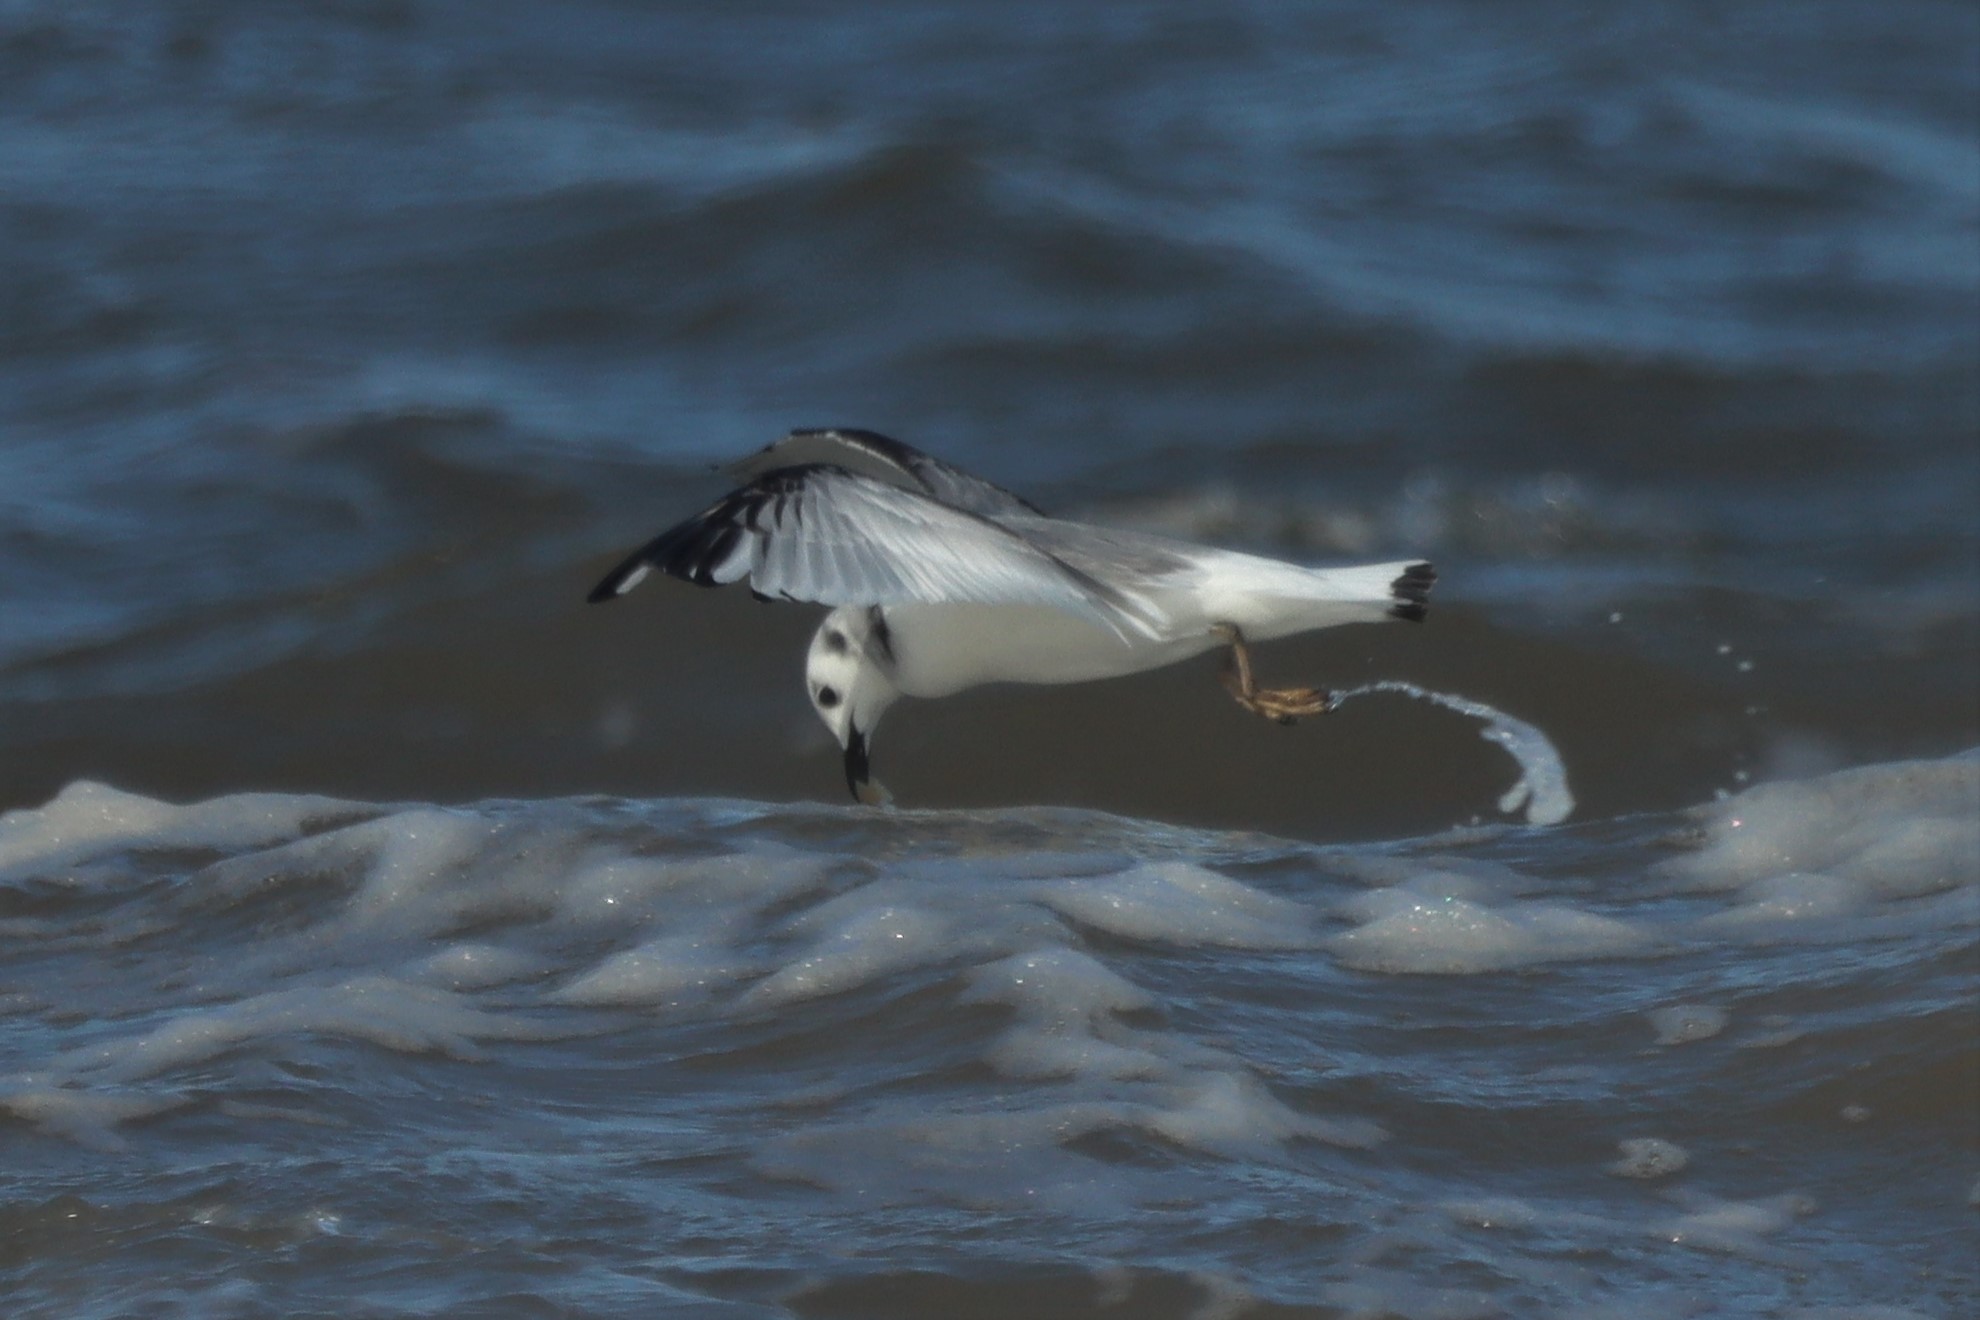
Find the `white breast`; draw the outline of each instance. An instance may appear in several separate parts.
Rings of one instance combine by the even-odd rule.
[[[1105,626],[1053,608],[1027,605],[955,605],[896,605],[884,611],[897,668],[893,680],[905,695],[936,698],[988,682],[1057,684],[1120,676],[1169,664],[1220,644],[1206,628],[1166,641],[1139,639],[1130,644]]]

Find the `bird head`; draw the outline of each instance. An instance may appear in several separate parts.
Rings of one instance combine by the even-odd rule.
[[[814,635],[807,656],[805,683],[810,702],[842,747],[848,787],[857,801],[877,806],[891,799],[886,789],[870,776],[869,738],[885,711],[901,695],[889,676],[893,667],[891,641],[883,615],[877,608],[846,606],[831,611]]]

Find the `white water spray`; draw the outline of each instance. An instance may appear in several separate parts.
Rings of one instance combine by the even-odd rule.
[[[1361,685],[1334,693],[1330,710],[1352,698],[1377,692],[1392,692],[1425,700],[1485,722],[1479,736],[1504,748],[1520,766],[1521,778],[1499,799],[1499,810],[1510,814],[1522,810],[1528,823],[1542,826],[1560,823],[1572,813],[1576,804],[1568,785],[1564,763],[1550,739],[1537,727],[1485,704],[1464,697],[1431,691],[1403,681],[1387,680]]]

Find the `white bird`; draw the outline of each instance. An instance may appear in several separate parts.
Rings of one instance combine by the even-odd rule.
[[[655,569],[704,587],[747,580],[757,598],[832,605],[810,643],[806,667],[807,696],[842,748],[848,786],[862,803],[887,800],[870,773],[869,741],[884,712],[901,696],[935,698],[989,682],[1057,684],[1128,675],[1228,645],[1224,684],[1246,709],[1282,723],[1330,709],[1331,697],[1315,688],[1260,689],[1253,681],[1247,644],[1346,623],[1423,618],[1435,570],[1420,560],[1321,569],[1149,535],[1050,518],[1012,493],[882,435],[852,428],[795,431],[730,469],[745,485],[634,551],[589,593],[592,603],[623,595]]]

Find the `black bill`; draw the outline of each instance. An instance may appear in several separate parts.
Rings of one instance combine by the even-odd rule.
[[[848,787],[856,801],[868,802],[868,782],[870,778],[870,768],[866,738],[857,728],[850,729],[844,752],[844,765]]]
[[[848,786],[855,800],[864,805],[880,807],[891,805],[892,795],[883,784],[871,777],[866,739],[858,730],[852,730],[845,750],[845,766]]]

